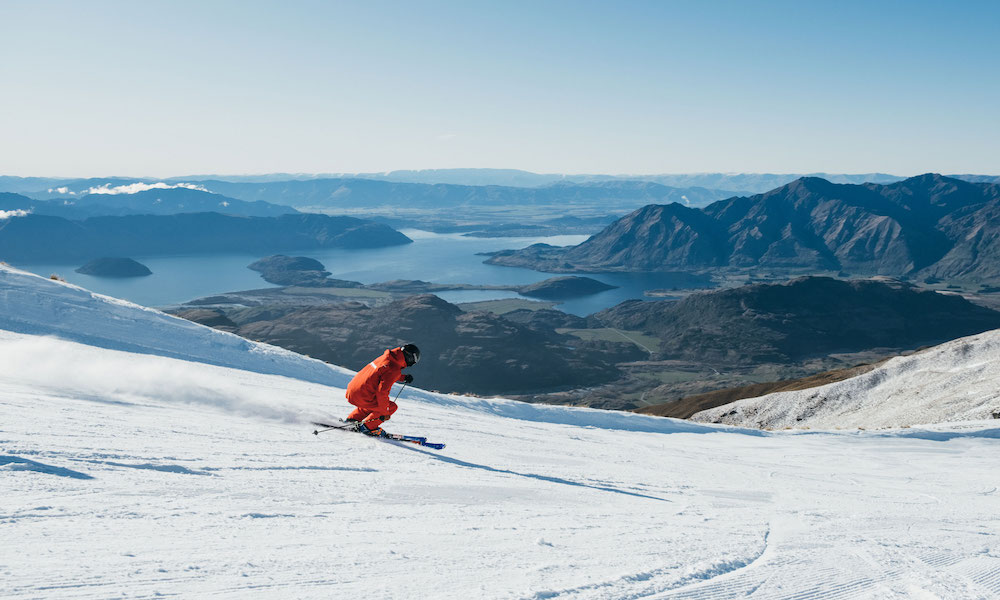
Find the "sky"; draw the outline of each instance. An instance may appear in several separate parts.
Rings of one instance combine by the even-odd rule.
[[[826,172],[914,174],[926,172],[1000,174],[1000,35],[1000,2],[816,1],[493,2],[129,1],[0,0],[0,174],[27,176],[166,176],[215,173],[337,173],[442,168],[514,168],[547,173]]]

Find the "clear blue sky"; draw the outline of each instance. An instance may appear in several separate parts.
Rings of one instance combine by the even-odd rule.
[[[572,173],[791,172],[1000,173],[1000,2],[701,1],[617,2],[496,1],[423,2],[183,1],[0,1],[0,174],[85,176],[287,172],[349,172],[428,168],[489,167]]]

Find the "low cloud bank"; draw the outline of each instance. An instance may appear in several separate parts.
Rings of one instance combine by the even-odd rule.
[[[209,191],[203,186],[188,183],[168,184],[160,182],[151,184],[137,182],[137,183],[115,186],[113,187],[109,184],[89,188],[85,193],[88,194],[107,194],[111,195],[124,194],[132,194],[153,189],[174,189],[181,188],[207,192]]]

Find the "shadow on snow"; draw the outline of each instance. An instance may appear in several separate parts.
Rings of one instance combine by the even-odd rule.
[[[32,460],[10,455],[2,455],[0,458],[0,466],[9,465],[8,470],[17,471],[30,471],[77,479],[85,480],[94,479],[94,477],[84,473],[61,467],[43,464]]]
[[[436,460],[466,468],[476,469],[496,473],[510,475],[564,485],[587,488],[599,491],[619,494],[664,502],[672,502],[671,500],[645,494],[623,490],[611,487],[588,484],[557,477],[528,473],[523,473],[507,469],[501,469],[471,462],[430,452],[419,448],[398,444],[402,448],[423,454]]]

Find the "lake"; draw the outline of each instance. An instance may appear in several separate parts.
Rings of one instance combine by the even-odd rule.
[[[401,230],[415,242],[402,246],[357,250],[335,249],[286,251],[281,254],[309,256],[322,262],[334,278],[358,281],[367,284],[397,279],[417,279],[432,282],[507,285],[519,285],[537,282],[556,275],[524,269],[483,264],[486,257],[476,254],[524,247],[538,242],[558,246],[579,244],[589,236],[578,235],[520,238],[484,238],[466,237],[459,234],[439,234],[418,230]],[[153,307],[169,307],[200,297],[226,292],[274,287],[246,267],[262,256],[247,254],[132,257],[150,268],[154,275],[127,279],[102,278],[75,273],[80,264],[31,264],[14,266],[44,276],[57,274],[69,282],[93,291]],[[585,275],[619,288],[560,304],[558,308],[572,314],[585,316],[632,298],[644,299],[643,292],[648,289],[683,287],[676,275],[651,273],[598,273]],[[455,291],[436,294],[452,303],[518,297],[517,293],[500,291]]]

